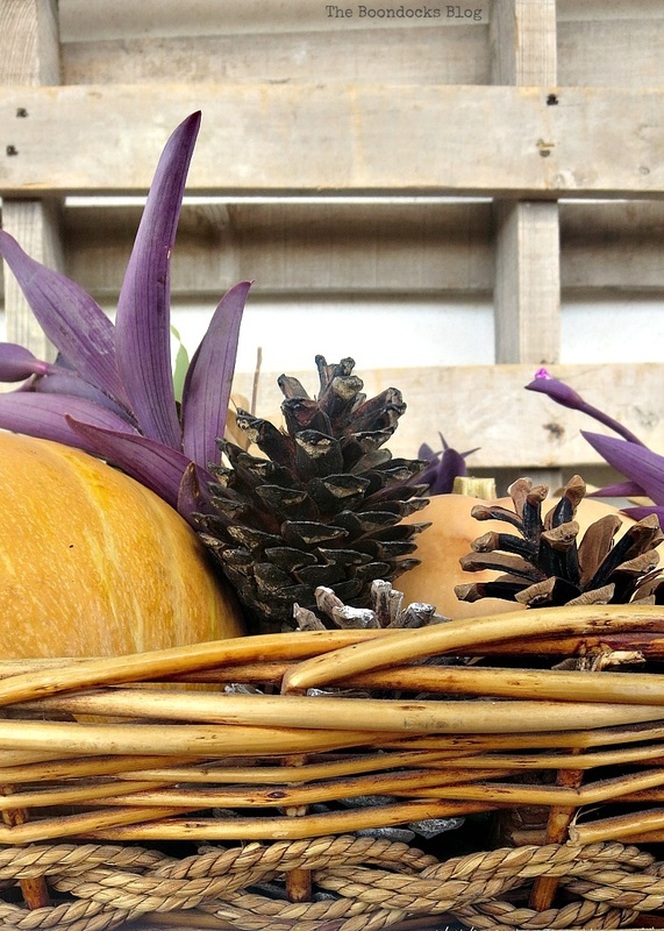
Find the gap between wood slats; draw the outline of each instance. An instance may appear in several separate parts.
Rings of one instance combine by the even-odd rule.
[[[193,204],[184,206],[173,256],[172,289],[176,295],[218,295],[224,287],[244,277],[256,280],[255,290],[268,292],[421,294],[450,292],[486,296],[494,286],[494,269],[491,239],[491,208],[489,203],[407,204],[296,204],[281,201],[270,204]],[[664,265],[661,261],[664,201],[573,203],[560,204],[562,288],[566,296],[591,292],[664,295]],[[141,214],[140,206],[116,206],[112,200],[93,206],[66,208],[63,227],[67,273],[97,297],[116,298]],[[30,242],[21,243],[30,251]]]

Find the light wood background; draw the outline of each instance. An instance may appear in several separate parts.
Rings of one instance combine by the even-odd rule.
[[[66,270],[110,309],[114,302],[154,165],[169,131],[191,110],[202,108],[204,121],[192,168],[173,267],[173,297],[179,308],[213,302],[239,277],[255,278],[254,297],[294,303],[349,297],[361,314],[363,297],[375,302],[482,302],[493,307],[493,364],[467,365],[474,336],[469,325],[464,365],[387,367],[361,372],[371,391],[397,383],[410,406],[392,445],[396,453],[413,455],[422,439],[434,444],[439,429],[458,447],[481,446],[471,461],[477,471],[511,476],[528,470],[556,481],[577,467],[601,481],[607,473],[577,431],[594,424],[521,390],[541,363],[569,380],[591,400],[620,418],[664,454],[664,346],[654,345],[648,326],[601,315],[604,302],[647,300],[661,322],[664,291],[664,0],[503,0],[449,5],[417,0],[366,2],[367,8],[437,7],[441,17],[400,22],[359,15],[360,5],[343,3],[353,17],[329,16],[316,0],[231,0],[203,2],[66,0],[0,0],[0,189],[3,224],[35,257]],[[572,365],[561,366],[561,300],[597,305],[597,347]],[[49,352],[10,275],[4,275],[6,338],[29,344],[38,354]],[[601,362],[607,327],[621,326],[644,352],[634,361]],[[261,381],[260,409],[274,412],[278,404],[271,371]],[[250,375],[240,374],[236,390],[247,393]],[[350,329],[347,352],[359,353]]]

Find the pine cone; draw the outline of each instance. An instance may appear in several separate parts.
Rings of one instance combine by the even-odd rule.
[[[340,599],[353,606],[368,605],[372,581],[378,578],[391,580],[416,564],[414,536],[429,524],[403,524],[401,519],[429,503],[420,496],[428,486],[413,484],[413,479],[427,464],[419,460],[394,459],[384,448],[406,407],[398,390],[390,387],[369,401],[362,392],[363,382],[353,374],[354,361],[348,358],[329,366],[321,355],[316,358],[320,384],[318,398],[311,398],[297,379],[283,375],[277,380],[285,399],[282,406],[286,430],[239,410],[236,423],[268,458],[253,456],[232,442],[220,441],[220,448],[230,466],[211,469],[218,482],[210,487],[215,514],[200,515],[201,535],[235,589],[256,630],[293,627],[293,604],[315,608],[314,590],[319,586],[330,587]]]
[[[522,477],[508,489],[514,504],[514,511],[488,504],[475,506],[470,513],[478,520],[499,519],[511,525],[519,534],[489,532],[472,542],[473,552],[461,559],[462,568],[470,572],[493,568],[504,573],[494,581],[455,586],[457,597],[463,601],[476,601],[485,597],[501,598],[536,607],[570,604],[613,604],[648,600],[653,603],[664,603],[664,583],[661,579],[656,548],[664,539],[657,517],[652,515],[630,526],[614,545],[614,538],[623,522],[618,514],[605,516],[588,527],[582,539],[578,544],[579,525],[574,519],[578,505],[585,495],[586,487],[580,476],[574,476],[567,485],[559,502],[542,518],[542,506],[549,489]]]
[[[385,628],[394,629],[415,628],[439,623],[450,619],[436,613],[435,605],[417,602],[404,605],[403,593],[393,588],[389,581],[375,580],[370,585],[370,606],[359,608],[344,604],[331,589],[320,585],[315,591],[316,611],[295,604],[294,615],[299,630],[347,629],[368,629]]]

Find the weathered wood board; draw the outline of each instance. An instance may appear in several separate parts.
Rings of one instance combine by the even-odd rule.
[[[146,191],[160,151],[171,129],[189,112],[201,108],[205,119],[189,180],[189,193],[259,194],[388,193],[397,196],[433,193],[536,198],[577,197],[660,197],[664,195],[664,89],[439,86],[327,85],[294,86],[265,84],[229,86],[172,84],[152,86],[106,85],[41,88],[0,87],[0,122],[4,155],[0,163],[0,195],[33,196],[54,193],[118,194]]]

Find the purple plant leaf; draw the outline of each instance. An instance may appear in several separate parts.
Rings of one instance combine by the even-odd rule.
[[[583,410],[585,403],[580,395],[573,389],[565,383],[557,379],[550,375],[546,368],[539,368],[535,374],[534,380],[524,387],[528,390],[543,393],[562,406],[576,410]]]
[[[454,485],[454,481],[457,476],[467,476],[467,467],[463,455],[448,446],[443,452],[439,462],[432,467],[428,467],[423,474],[417,476],[418,483],[430,482],[430,494],[448,494],[452,492]]]
[[[0,427],[15,432],[52,440],[84,449],[94,455],[97,451],[95,445],[83,437],[73,432],[66,419],[68,415],[87,422],[95,427],[127,432],[133,429],[127,422],[108,409],[87,399],[59,394],[43,395],[33,391],[17,391],[0,393]]]
[[[187,173],[200,123],[200,113],[194,113],[179,125],[169,139],[160,158],[147,199],[119,296],[115,326],[117,354],[121,377],[141,429],[145,435],[175,449],[181,449],[181,436],[175,401],[171,367],[170,338],[170,256],[174,242]]]
[[[658,516],[661,527],[664,527],[664,506],[639,506],[622,509],[622,513],[624,513],[635,520],[639,521],[648,516],[654,514]]]
[[[77,284],[63,275],[44,266],[26,254],[15,240],[5,231],[0,230],[0,253],[15,276],[35,316],[46,336],[83,378],[122,402],[126,400],[116,361],[113,324],[89,294]]]
[[[53,367],[48,363],[40,360],[27,349],[19,344],[5,342],[0,344],[0,382],[14,382],[23,381],[36,374],[41,375],[51,371]]]
[[[19,390],[30,391],[40,394],[54,394],[72,396],[89,400],[113,412],[131,427],[136,428],[135,420],[131,414],[114,400],[92,385],[80,378],[70,370],[65,368],[58,371],[55,367],[52,367],[51,373],[42,377],[36,377]]]
[[[211,498],[208,488],[208,484],[210,480],[210,474],[204,470],[194,462],[190,462],[183,475],[178,492],[177,510],[182,515],[196,528],[197,524],[194,515],[200,513],[214,513],[214,509],[211,505]]]
[[[433,462],[437,462],[438,460],[439,453],[435,453],[433,449],[426,443],[422,443],[419,448],[417,458],[421,460],[431,460],[433,465]]]
[[[442,434],[439,434],[443,450],[437,454],[425,443],[420,446],[418,453],[418,459],[429,460],[430,464],[412,480],[420,484],[429,484],[429,493],[433,495],[452,493],[456,476],[467,476],[466,457],[477,451],[479,447],[460,453],[455,449],[449,446]]]
[[[237,284],[227,292],[218,304],[207,331],[193,357],[187,372],[183,389],[182,412],[183,450],[192,460],[205,466],[218,459],[217,438],[223,438],[229,405],[238,344],[239,333],[245,302],[252,283],[244,281]]]
[[[591,445],[610,465],[644,490],[645,494],[657,505],[664,505],[664,457],[639,444],[602,435],[581,431],[583,436]]]
[[[623,497],[644,496],[645,492],[643,488],[634,482],[627,481],[617,483],[603,487],[587,495],[588,498],[613,497]]]
[[[66,418],[72,430],[89,444],[93,446],[98,454],[152,490],[177,510],[179,490],[185,472],[191,461],[181,452],[154,440],[135,433],[130,434],[97,427],[87,423]],[[207,475],[206,480],[211,481],[213,476]]]

